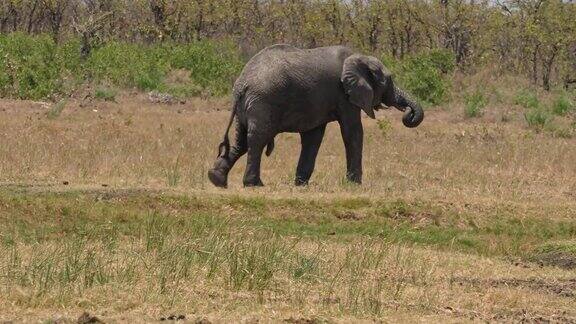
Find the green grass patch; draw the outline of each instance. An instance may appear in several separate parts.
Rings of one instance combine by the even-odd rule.
[[[231,230],[239,226],[257,229],[264,229],[281,237],[295,237],[326,240],[349,240],[355,237],[367,236],[384,239],[391,242],[415,244],[453,249],[486,255],[523,255],[536,245],[550,241],[576,238],[576,221],[556,221],[526,217],[520,220],[511,212],[504,213],[496,210],[491,214],[478,215],[448,210],[425,202],[387,201],[371,201],[367,199],[347,199],[324,202],[294,199],[267,199],[260,197],[245,197],[237,196],[204,198],[139,194],[130,195],[120,193],[108,200],[89,194],[75,193],[59,194],[23,195],[5,192],[0,194],[0,199],[4,207],[0,210],[1,240],[5,244],[12,242],[38,243],[57,239],[63,235],[71,235],[106,242],[115,237],[140,237],[144,226],[153,226],[158,233],[170,232],[179,235],[197,231],[198,222],[205,224],[225,224]],[[156,218],[163,218],[171,223],[165,225],[149,222]],[[227,214],[235,215],[232,219]]]
[[[95,91],[94,96],[96,99],[106,101],[115,101],[118,92],[114,89],[113,89],[106,87],[98,87]]]

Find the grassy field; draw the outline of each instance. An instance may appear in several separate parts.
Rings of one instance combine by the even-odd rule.
[[[185,103],[170,105],[150,104],[146,94],[121,92],[92,98],[89,91],[58,103],[0,100],[0,321],[75,321],[84,310],[106,322],[151,321],[184,314],[186,320],[311,323],[383,320],[387,322],[545,321],[576,322],[576,140],[527,128],[523,107],[494,107],[472,120],[461,106],[429,109],[425,123],[414,131],[401,127],[399,111],[381,111],[377,121],[365,119],[365,185],[354,186],[344,182],[345,158],[337,125],[329,126],[311,186],[297,189],[291,185],[299,150],[299,136],[285,133],[277,138],[275,153],[263,162],[264,189],[242,189],[243,158],[232,172],[229,190],[213,189],[206,177],[229,114],[229,101],[192,99]]]

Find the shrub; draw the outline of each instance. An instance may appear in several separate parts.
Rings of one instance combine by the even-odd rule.
[[[483,110],[487,104],[487,99],[481,92],[477,91],[470,95],[465,95],[465,107],[464,112],[466,117],[471,118],[478,117],[483,114]]]
[[[87,72],[90,77],[97,81],[104,81],[122,87],[136,87],[142,90],[156,90],[161,86],[163,78],[169,70],[169,66],[164,53],[158,47],[141,45],[113,42],[93,51],[87,63]]]
[[[0,84],[2,87],[2,92],[9,96],[24,98],[39,99],[60,91],[61,90],[60,71],[58,64],[56,64],[56,46],[50,37],[44,36],[32,38],[18,33],[5,36],[0,38],[0,44],[2,61],[0,61],[0,68],[3,72],[0,75]]]
[[[218,44],[206,41],[201,41],[195,43],[184,45],[167,45],[168,49],[172,54],[170,60],[171,67],[175,69],[185,69],[190,71],[190,79],[195,86],[199,86],[208,90],[212,95],[222,95],[229,92],[234,79],[240,72],[243,66],[243,63],[238,52],[234,49],[232,45],[226,42]]]
[[[401,84],[411,93],[424,102],[434,105],[440,104],[445,99],[447,92],[447,83],[443,80],[439,70],[437,70],[431,63],[414,59],[408,61],[405,65],[404,69],[405,71],[400,77]]]
[[[453,71],[455,66],[453,54],[448,51],[442,50],[435,50],[409,57],[401,61],[397,61],[389,57],[383,57],[382,61],[395,74],[395,80],[399,85],[422,101],[428,104],[437,105],[445,101],[449,91],[449,84],[445,78],[445,74]]]
[[[78,84],[86,81],[113,85],[117,87],[135,87],[144,91],[155,90],[171,92],[179,96],[192,96],[200,94],[209,94],[219,96],[227,94],[232,87],[232,81],[240,72],[243,65],[240,55],[230,42],[222,42],[203,41],[186,44],[167,43],[154,45],[132,44],[116,42],[111,42],[93,49],[86,61],[82,61],[80,54],[80,40],[72,39],[57,46],[50,36],[33,36],[14,33],[0,36],[0,95],[25,99],[40,99],[54,95],[66,93]],[[167,84],[166,76],[172,69],[183,69],[190,73],[190,80],[180,84]]]
[[[562,95],[558,97],[557,97],[552,104],[552,112],[557,115],[562,116],[564,116],[573,110],[573,104],[567,96],[563,95]]]
[[[536,94],[525,89],[524,90],[520,90],[517,94],[515,100],[515,104],[523,106],[524,108],[535,109],[539,108],[540,107],[540,103],[538,98]]]
[[[0,35],[0,95],[25,99],[39,99],[68,92],[82,76],[82,68],[79,50],[79,43],[75,38],[57,47],[51,37],[45,36],[30,36],[18,33]]]
[[[450,73],[454,71],[456,64],[455,57],[452,51],[442,49],[434,49],[423,55],[423,59],[427,60],[439,70],[443,73],[446,74]]]

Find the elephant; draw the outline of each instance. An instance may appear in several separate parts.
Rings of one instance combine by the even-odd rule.
[[[309,49],[302,49],[286,44],[277,44],[264,49],[249,60],[234,84],[232,113],[223,139],[219,146],[217,159],[207,175],[213,185],[226,188],[228,184],[228,174],[238,159],[247,153],[247,164],[243,180],[244,187],[263,186],[260,173],[263,150],[269,156],[274,148],[274,137],[282,132],[300,133],[301,149],[294,184],[298,186],[307,185],[313,172],[317,155],[328,123],[335,121],[339,123],[345,147],[347,167],[346,179],[353,183],[362,184],[363,126],[361,120],[361,110],[374,120],[376,110],[392,106],[404,112],[403,124],[410,128],[419,126],[425,117],[421,105],[395,85],[391,74],[377,58],[357,53],[345,46],[334,46]],[[236,138],[231,147],[228,133],[236,117]]]

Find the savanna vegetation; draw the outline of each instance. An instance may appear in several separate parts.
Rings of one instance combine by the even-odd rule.
[[[87,311],[77,322],[88,323],[93,315],[105,322],[147,322],[179,317],[196,323],[270,321],[292,323],[359,322],[460,322],[473,321],[576,322],[576,162],[576,5],[569,1],[525,0],[480,1],[316,0],[259,1],[67,0],[3,0],[0,7],[0,321],[68,323]],[[292,184],[300,146],[298,134],[280,134],[273,155],[263,161],[264,188],[242,189],[243,159],[231,173],[229,190],[214,189],[206,178],[229,115],[231,85],[246,61],[262,47],[279,41],[305,47],[344,44],[379,57],[394,74],[397,81],[425,104],[426,120],[417,130],[403,128],[399,111],[379,111],[375,120],[364,119],[364,185],[355,187],[344,180],[345,155],[337,124],[328,127],[310,186],[296,189]]]
[[[0,45],[0,90],[2,95],[23,98],[37,98],[72,92],[79,82],[111,82],[116,86],[173,91],[181,95],[193,96],[203,89],[214,95],[224,95],[245,60],[266,45],[281,42],[307,47],[341,44],[381,57],[413,93],[435,106],[453,98],[451,87],[455,72],[472,75],[487,69],[497,75],[507,74],[518,75],[529,80],[531,85],[547,90],[572,88],[576,80],[576,7],[572,2],[533,0],[472,1],[408,1],[404,0],[344,1],[320,1],[310,0],[284,1],[220,0],[216,1],[112,0],[6,0],[0,6],[0,32],[3,36]],[[183,69],[190,73],[190,83],[172,89],[164,83],[168,70]]]

